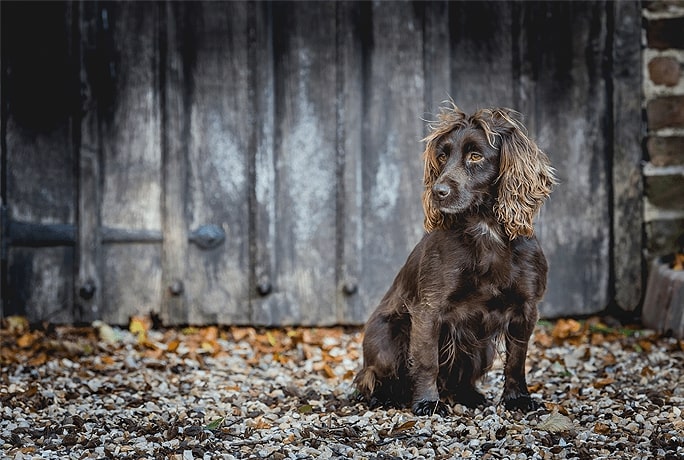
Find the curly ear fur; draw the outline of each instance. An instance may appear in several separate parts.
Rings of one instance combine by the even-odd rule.
[[[440,138],[457,128],[466,126],[466,114],[457,107],[453,101],[448,101],[449,106],[443,106],[437,116],[437,120],[429,123],[430,132],[422,141],[427,143],[423,154],[424,164],[424,189],[422,199],[424,214],[424,227],[427,232],[437,229],[444,229],[450,227],[450,221],[452,216],[443,214],[439,209],[434,206],[432,196],[432,187],[438,178],[441,172],[440,166],[436,157],[436,148]]]
[[[424,190],[422,199],[425,217],[424,224],[426,231],[450,228],[456,215],[446,215],[434,206],[432,196],[432,187],[442,171],[436,158],[436,147],[441,138],[452,131],[469,125],[478,127],[484,131],[490,144],[500,150],[498,186],[498,196],[493,210],[497,219],[503,226],[508,237],[512,240],[519,236],[533,236],[533,219],[545,199],[550,195],[553,185],[557,182],[548,158],[527,135],[524,126],[515,118],[517,113],[509,109],[483,109],[468,117],[452,101],[448,101],[448,106],[442,107],[436,121],[429,125],[430,133],[422,140],[427,143],[424,153]]]
[[[550,195],[553,185],[557,183],[554,173],[547,156],[539,148],[527,135],[524,127],[511,116],[514,112],[508,110],[498,109],[492,112],[492,119],[502,123],[502,130],[497,132],[501,139],[499,163],[498,196],[494,209],[497,220],[503,224],[506,233],[511,240],[519,236],[531,237],[534,233],[533,220],[544,201]]]

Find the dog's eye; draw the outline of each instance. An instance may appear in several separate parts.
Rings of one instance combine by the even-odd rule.
[[[437,154],[436,158],[439,164],[444,164],[448,160],[449,152],[449,146],[448,145],[442,147]]]
[[[473,162],[478,162],[484,159],[483,155],[479,154],[481,153],[474,152],[470,152],[469,154],[468,152],[468,161]]]

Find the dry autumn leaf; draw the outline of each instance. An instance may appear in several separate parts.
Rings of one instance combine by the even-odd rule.
[[[561,342],[577,336],[581,335],[583,327],[581,323],[573,319],[561,319],[556,322],[552,332],[552,336],[556,341]]]
[[[389,433],[390,435],[394,435],[407,431],[411,429],[415,426],[416,422],[415,420],[410,420],[405,422],[398,426],[393,427],[390,431]]]
[[[11,334],[23,334],[29,330],[29,323],[27,318],[20,316],[15,315],[3,319],[3,326],[8,329]]]
[[[537,427],[539,430],[554,433],[575,431],[575,427],[574,424],[570,418],[560,413],[556,409],[551,414],[544,419]]]
[[[598,389],[601,389],[616,382],[613,378],[607,377],[609,378],[603,378],[598,380],[593,383],[593,386]]]
[[[20,336],[17,340],[17,345],[22,348],[30,348],[35,342],[38,338],[38,334],[29,332]]]
[[[679,271],[680,271],[684,270],[684,253],[676,253],[672,265],[672,270]]]
[[[597,422],[594,427],[594,432],[605,435],[611,433],[612,430],[611,430],[610,426],[600,422]]]

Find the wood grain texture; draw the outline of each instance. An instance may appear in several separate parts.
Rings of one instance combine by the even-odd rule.
[[[551,159],[560,181],[550,199],[543,207],[536,228],[549,263],[548,290],[540,308],[542,316],[551,317],[572,314],[587,314],[599,312],[611,301],[609,296],[610,258],[609,163],[611,148],[604,127],[612,108],[609,103],[603,69],[604,60],[610,52],[606,47],[606,22],[605,5],[598,3],[586,4],[555,3],[542,5],[522,4],[525,19],[522,58],[531,62],[529,79],[535,82],[533,92],[527,105],[531,109],[527,115],[535,120],[532,135]]]
[[[370,5],[352,2],[339,2],[337,6],[336,16],[337,28],[336,55],[336,115],[337,119],[336,136],[336,156],[338,184],[337,193],[337,322],[356,324],[364,322],[367,316],[367,307],[359,294],[359,290],[362,278],[362,254],[364,250],[362,213],[363,207],[362,159],[364,154],[362,137],[363,127],[363,47],[370,34],[369,11]]]
[[[3,205],[7,207],[8,218],[18,222],[52,224],[74,224],[76,217],[76,188],[75,165],[71,126],[75,100],[78,96],[73,78],[78,65],[74,60],[71,38],[71,6],[63,3],[46,4],[42,14],[37,14],[30,4],[10,3],[2,6],[3,82],[3,126],[4,188]],[[73,308],[73,248],[65,247],[30,249],[9,247],[7,269],[3,275],[7,277],[9,289],[3,293],[4,314],[25,314],[32,321],[50,317],[62,322],[71,322],[79,319]]]
[[[422,146],[420,142],[424,128],[421,118],[424,99],[424,79],[422,73],[423,40],[422,25],[422,9],[414,9],[410,3],[380,3],[372,4],[370,41],[365,52],[365,75],[362,173],[363,193],[362,223],[363,227],[362,280],[359,293],[369,315],[387,289],[408,255],[423,234],[422,191]]]
[[[641,84],[641,56],[639,19],[641,3],[634,1],[610,3],[614,20],[612,67],[613,103],[612,136],[614,148],[612,161],[613,255],[615,301],[620,308],[629,311],[635,310],[640,303],[643,293],[644,260],[643,255],[643,209],[642,200],[644,187],[641,172],[641,164],[643,156],[641,145],[645,133],[641,117],[641,104],[639,98],[634,97],[634,88]]]
[[[98,106],[102,157],[101,225],[115,229],[142,230],[161,230],[162,167],[161,162],[161,124],[159,88],[159,10],[155,3],[117,3],[101,5],[99,11],[100,24],[98,73],[90,76]],[[127,245],[107,245],[103,248],[104,284],[102,319],[118,324],[125,324],[132,313],[143,313],[145,308],[158,311],[161,304],[160,284],[161,268],[160,260],[161,248],[159,244]]]
[[[450,94],[459,107],[469,113],[481,108],[494,107],[512,107],[514,100],[513,34],[512,29],[514,19],[512,2],[454,2],[449,4],[448,18],[449,22],[451,57],[451,79]]]
[[[160,244],[108,244],[103,247],[102,251],[103,267],[103,282],[102,295],[104,306],[100,318],[109,324],[127,326],[132,315],[148,315],[152,312],[159,312],[162,300],[161,284],[162,278],[161,264],[162,250]]]
[[[273,7],[273,16],[279,18],[273,29],[275,72],[275,124],[274,128],[275,173],[273,185],[275,192],[275,265],[273,269],[273,293],[268,297],[269,308],[261,308],[256,314],[267,312],[268,316],[256,317],[259,322],[279,324],[331,324],[336,322],[335,303],[336,276],[335,272],[336,174],[335,148],[336,108],[331,92],[335,87],[335,33],[335,3],[290,4],[286,5],[275,3]]]
[[[24,315],[30,322],[49,321],[56,323],[70,323],[80,320],[80,315],[74,310],[73,293],[73,272],[70,270],[74,262],[74,249],[69,247],[33,248],[9,248],[8,261],[8,291],[4,314],[9,315]]]
[[[161,182],[160,113],[158,71],[158,13],[156,3],[112,3],[102,7],[100,12],[103,22],[101,27],[102,39],[100,55],[104,69],[97,78],[107,81],[106,85],[98,80],[96,87],[101,90],[96,96],[100,105],[103,158],[102,224],[111,227],[154,229],[161,229]]]
[[[250,97],[249,38],[248,4],[244,3],[204,3],[191,5],[192,13],[186,15],[193,19],[188,25],[192,35],[192,57],[186,55],[184,60],[192,62],[185,86],[189,101],[185,112],[175,114],[181,118],[186,117],[189,131],[183,141],[187,143],[188,187],[186,201],[188,230],[192,231],[205,225],[217,225],[226,233],[225,241],[214,249],[203,249],[194,243],[188,247],[185,281],[188,315],[190,323],[214,323],[243,324],[249,322],[250,269],[249,219],[250,161],[249,142],[254,125],[248,115],[252,109]]]
[[[82,107],[81,116],[76,127],[79,133],[78,156],[78,211],[75,278],[74,293],[75,305],[80,314],[82,320],[90,322],[100,317],[103,306],[102,301],[103,286],[101,273],[102,265],[101,214],[100,210],[101,196],[101,159],[99,124],[97,105],[87,71],[89,67],[88,59],[93,59],[89,52],[96,45],[93,41],[97,34],[97,24],[98,10],[93,3],[82,3],[78,10],[79,44],[79,56],[80,62],[79,82],[81,86]]]
[[[162,169],[164,206],[163,211],[162,273],[161,286],[163,320],[169,324],[186,324],[189,320],[187,297],[185,287],[187,280],[188,223],[186,202],[188,191],[188,140],[191,120],[188,115],[192,94],[191,78],[185,56],[191,45],[186,43],[191,37],[193,25],[189,17],[188,5],[184,3],[167,3],[160,14],[163,15],[160,32],[163,36],[160,51],[163,69],[161,92],[162,112],[162,147],[163,165]]]
[[[251,201],[254,205],[253,213],[252,276],[251,319],[255,323],[274,324],[271,312],[272,301],[270,295],[274,290],[276,262],[276,206],[274,141],[275,123],[275,72],[272,64],[274,56],[272,4],[264,2],[255,5],[251,12],[254,21],[253,38],[254,42],[249,49],[249,56],[252,69],[252,96],[253,122],[255,126],[250,144],[254,157],[252,164],[253,172],[253,187]]]

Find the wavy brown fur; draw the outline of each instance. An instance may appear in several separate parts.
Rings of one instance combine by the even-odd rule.
[[[500,162],[498,182],[498,195],[494,210],[495,215],[504,228],[507,235],[511,240],[519,236],[530,236],[534,234],[533,219],[544,201],[550,194],[556,179],[548,158],[527,135],[526,130],[516,118],[519,114],[511,109],[501,108],[480,110],[469,117],[451,101],[442,107],[435,122],[430,123],[430,133],[422,140],[427,143],[424,153],[424,180],[423,205],[425,217],[424,224],[426,231],[453,228],[452,220],[458,216],[445,214],[435,207],[432,195],[432,187],[441,173],[441,167],[436,157],[436,146],[441,138],[456,129],[472,126],[483,130],[491,146],[500,149]]]

